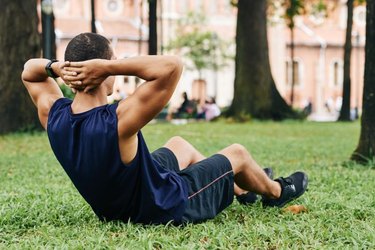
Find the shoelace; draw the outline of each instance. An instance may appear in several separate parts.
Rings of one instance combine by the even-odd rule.
[[[287,177],[286,178],[282,177],[279,178],[289,185],[292,185],[293,184],[293,180],[292,182],[291,178]]]
[[[293,185],[293,180],[291,178],[287,177],[286,178],[280,177],[280,179],[282,179],[285,183],[286,185],[283,186],[283,190],[285,190],[287,189],[293,192],[296,192],[296,189],[294,183]],[[283,197],[283,193],[285,192],[282,191],[280,198],[281,198],[282,195]]]

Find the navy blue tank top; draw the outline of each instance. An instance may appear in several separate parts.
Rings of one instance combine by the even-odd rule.
[[[153,160],[140,131],[138,133],[138,148],[136,156],[130,164],[125,164],[121,161],[118,141],[117,118],[116,112],[117,104],[104,105],[76,115],[71,112],[71,99],[61,98],[56,101],[49,112],[47,130],[49,139],[53,152],[79,192],[90,205],[100,219],[130,221],[138,223],[165,223],[172,220],[179,223],[185,209],[187,200],[187,187],[185,182],[179,175],[163,168],[157,161]]]

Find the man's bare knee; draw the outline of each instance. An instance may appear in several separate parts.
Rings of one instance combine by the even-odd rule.
[[[246,164],[249,160],[250,155],[247,150],[243,145],[236,143],[235,143],[220,151],[219,153],[222,154],[227,157],[230,162],[235,173],[241,172]]]
[[[244,159],[248,157],[249,155],[248,151],[243,145],[236,143],[229,146],[232,154],[236,157],[240,159]]]
[[[174,136],[172,137],[168,140],[166,144],[175,144],[173,145],[179,144],[183,144],[188,142],[180,136]]]

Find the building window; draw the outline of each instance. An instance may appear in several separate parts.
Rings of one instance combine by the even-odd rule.
[[[54,0],[53,3],[55,8],[60,9],[61,9],[65,8],[68,3],[68,0]]]
[[[210,6],[210,8],[209,12],[212,14],[217,14],[218,6],[218,1],[216,0],[211,0],[211,2],[209,6]]]
[[[128,84],[129,82],[129,77],[128,76],[124,76],[124,79],[123,80],[124,84]]]
[[[301,73],[302,69],[300,60],[296,59],[295,58],[293,63],[294,73],[294,86],[300,86],[301,84]],[[292,84],[292,65],[291,60],[287,60],[285,66],[286,64],[286,84],[289,86],[293,85]]]
[[[353,13],[353,21],[355,25],[361,27],[365,27],[366,23],[366,7],[364,6],[357,6],[359,7],[355,7]]]
[[[118,1],[112,0],[111,0],[107,2],[107,9],[111,12],[116,12],[118,10],[119,6],[119,5]]]
[[[68,0],[53,0],[53,7],[54,13],[57,17],[62,16],[68,14],[69,5],[70,1]]]
[[[202,0],[195,0],[194,7],[195,10],[198,10],[203,11],[203,4]]]
[[[123,13],[123,9],[124,5],[123,0],[107,0],[103,2],[105,11],[110,15],[114,16],[112,15],[118,16],[122,14]]]
[[[231,3],[231,1],[224,1],[224,12],[227,13],[231,13],[233,9],[233,7]]]
[[[189,4],[187,0],[181,0],[179,1],[179,5],[178,12],[181,13],[187,13],[189,10]],[[172,1],[168,0],[166,2],[170,3],[174,3],[176,1]],[[173,12],[175,12],[175,9],[170,10]],[[166,6],[166,5],[167,4],[163,5]]]
[[[331,84],[336,87],[337,86],[342,86],[343,80],[343,64],[341,60],[337,59],[333,61],[331,65]]]
[[[346,4],[342,3],[339,11],[339,27],[342,29],[346,29],[347,19],[347,8]]]
[[[335,86],[339,85],[339,64],[338,62],[334,62],[333,67],[333,82]]]

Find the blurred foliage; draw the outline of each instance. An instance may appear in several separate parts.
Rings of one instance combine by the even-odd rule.
[[[302,15],[305,11],[305,5],[304,0],[285,0],[283,4],[285,8],[285,15],[284,17],[286,21],[287,25],[290,29],[293,29],[295,25],[294,21],[294,17],[300,15]]]
[[[294,24],[289,23],[292,16],[304,15],[308,15],[312,17],[316,20],[321,20],[321,24],[326,17],[327,17],[339,6],[340,2],[339,0],[269,0],[269,11],[271,15],[275,13],[275,10],[281,6],[284,10],[286,20],[289,27]],[[365,0],[355,0],[354,2],[355,6],[362,5],[367,1]]]
[[[355,0],[354,2],[355,6],[362,5],[366,3],[366,0]]]
[[[268,16],[271,17],[271,21],[279,21],[282,17],[286,19],[288,26],[295,25],[291,20],[291,16],[305,15],[309,15],[313,17],[318,20],[322,20],[328,16],[338,5],[341,2],[338,0],[266,0],[268,3]],[[239,0],[228,0],[232,6],[237,7]],[[355,6],[364,4],[367,0],[355,0]]]
[[[65,97],[71,99],[73,99],[75,95],[71,89],[72,88],[70,88],[66,85],[63,83],[61,84],[59,84],[59,86],[64,96]]]
[[[189,12],[185,17],[179,20],[176,33],[176,38],[169,43],[166,47],[167,50],[175,50],[190,61],[192,65],[187,65],[187,68],[191,70],[197,70],[201,79],[202,76],[202,70],[207,69],[219,70],[221,68],[227,65],[228,60],[233,58],[230,47],[231,43],[223,40],[214,32],[207,29],[207,18],[201,13],[197,13]]]
[[[237,7],[238,3],[238,0],[230,0],[230,4],[235,7]]]

